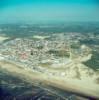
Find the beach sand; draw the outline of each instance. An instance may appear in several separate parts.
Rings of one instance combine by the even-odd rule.
[[[26,70],[23,68],[15,64],[10,63],[5,61],[0,61],[0,69],[2,69],[8,72],[12,75],[15,76],[20,77],[20,79],[21,79],[28,82],[32,84],[33,82],[37,81],[43,83],[43,84],[55,87],[71,92],[75,93],[80,94],[83,96],[86,96],[95,98],[99,99],[99,85],[93,84],[95,83],[89,84],[90,82],[88,84],[89,79],[88,81],[84,80],[71,79],[62,77],[51,76],[51,77],[42,73],[36,72],[31,71],[30,69]]]

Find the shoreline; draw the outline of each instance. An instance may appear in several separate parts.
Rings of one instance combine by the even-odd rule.
[[[57,88],[57,87],[64,90],[75,93],[81,95],[88,97],[96,98],[99,99],[99,88],[98,90],[99,86],[98,88],[99,84],[96,89],[94,88],[84,86],[84,84],[78,81],[78,84],[76,80],[77,79],[71,79],[73,80],[69,79],[66,79],[66,77],[64,81],[64,78],[53,76],[50,77],[42,73],[36,72],[31,71],[33,70],[25,70],[24,68],[20,68],[20,66],[15,64],[10,63],[5,61],[0,61],[0,69],[3,69],[11,74],[20,78],[23,80],[24,80],[30,83],[33,83],[33,81],[37,81],[47,85],[49,85]]]

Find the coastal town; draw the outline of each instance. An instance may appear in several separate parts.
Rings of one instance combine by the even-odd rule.
[[[99,100],[99,0],[0,0],[0,100]]]
[[[83,45],[79,46],[79,44],[76,40],[74,47],[72,44],[72,40],[71,42],[70,37],[68,37],[64,34],[55,34],[51,36],[33,36],[34,37],[30,39],[26,38],[17,38],[4,43],[0,46],[0,55],[1,59],[4,59],[11,62],[24,66],[25,69],[31,68],[33,71],[37,71],[43,73],[45,73],[49,75],[68,76],[70,77],[70,75],[68,73],[68,68],[72,68],[73,65],[75,70],[76,70],[75,73],[74,77],[77,76],[77,71],[79,72],[77,68],[76,67],[78,66],[74,64],[77,63],[79,63],[87,60],[91,58],[91,49],[85,45]],[[51,37],[51,40],[50,38]]]
[[[41,35],[34,35],[30,37],[20,38],[8,39],[8,37],[3,37],[3,39],[6,38],[0,44],[0,64],[1,68],[7,69],[10,73],[11,70],[11,73],[14,72],[13,74],[20,73],[20,78],[22,77],[23,80],[23,74],[25,78],[26,77],[28,76],[29,80],[29,82],[32,82],[33,77],[34,79],[37,78],[37,80],[41,80],[45,82],[46,84],[45,80],[49,81],[48,82],[48,84],[56,86],[59,84],[63,87],[60,88],[64,88],[67,90],[74,92],[76,91],[78,94],[79,89],[78,87],[82,88],[81,89],[81,94],[83,94],[89,96],[98,97],[98,91],[95,89],[99,87],[99,72],[94,70],[88,66],[87,66],[83,63],[89,61],[92,57],[93,56],[91,47],[83,43],[82,45],[79,40],[84,36],[79,33],[59,33],[61,34]],[[67,89],[64,85],[69,86]],[[95,92],[91,91],[90,89],[95,90]],[[74,85],[75,86],[71,88],[72,85]],[[82,84],[86,84],[86,86],[84,85]],[[77,88],[74,87],[78,86],[77,87]],[[76,38],[77,36],[77,40]],[[36,77],[35,75],[36,73]],[[89,85],[89,89],[88,87]],[[86,89],[86,93],[85,91]]]

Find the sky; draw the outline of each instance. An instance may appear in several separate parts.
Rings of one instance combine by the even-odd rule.
[[[27,22],[44,21],[99,21],[99,10],[98,8],[99,0],[0,0],[0,23],[4,23],[23,22]]]

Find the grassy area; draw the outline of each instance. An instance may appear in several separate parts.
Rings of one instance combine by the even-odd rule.
[[[69,57],[70,56],[69,52],[68,52],[64,50],[49,50],[48,53],[50,54],[54,54],[55,56],[62,57]]]
[[[80,46],[80,44],[71,44],[71,48],[74,49],[78,49]]]
[[[39,65],[43,67],[49,68],[52,64],[53,63],[47,62],[45,63],[40,63]]]
[[[99,52],[95,51],[93,51],[92,54],[93,54],[91,59],[86,62],[84,62],[84,64],[90,67],[95,70],[98,69],[99,69]]]

